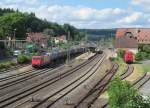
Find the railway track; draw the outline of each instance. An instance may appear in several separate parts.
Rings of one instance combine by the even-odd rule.
[[[16,79],[17,77],[17,79],[22,76],[24,76],[29,74],[33,75],[32,74],[38,74],[42,71],[44,71],[50,69],[48,68],[53,69],[49,67],[45,67],[44,69],[40,70],[33,68],[30,70],[20,73],[16,74],[12,74],[12,75],[2,78],[0,78],[0,83],[7,80]],[[64,64],[59,65],[54,66],[55,68],[54,69],[59,66],[59,67],[63,67]],[[37,71],[39,73],[36,73]],[[34,73],[34,72],[35,72],[35,73]]]
[[[8,82],[0,83],[0,96],[3,96],[9,93],[22,88],[23,87],[29,84],[33,81],[39,80],[36,78],[40,78],[39,79],[45,76],[46,78],[46,75],[51,75],[50,71],[54,70],[52,69],[44,69],[36,72],[35,70],[34,74],[31,70],[32,73],[30,74],[28,73],[22,77],[21,77],[17,79],[15,79],[12,81],[9,80]]]
[[[122,80],[126,78],[132,74],[134,70],[134,67],[131,65],[127,65],[127,68],[124,73],[120,75],[120,76]]]
[[[22,65],[17,65],[4,70],[0,70],[0,74],[4,74],[5,72],[5,74],[16,70],[30,65],[31,64],[24,64]]]
[[[131,65],[127,65],[127,67],[125,71],[125,72],[120,75],[120,78],[123,80],[132,74],[134,70],[134,67]],[[107,108],[109,103],[107,101],[103,106],[102,104],[102,108]],[[102,91],[105,92],[107,90]]]
[[[44,108],[48,108],[52,106],[57,102],[64,97],[69,93],[71,92],[82,84],[86,81],[94,74],[95,74],[96,70],[98,69],[101,64],[102,63],[105,57],[103,57],[103,59],[99,59],[98,62],[97,62],[91,67],[82,75],[73,81],[71,82],[67,85],[62,88],[54,93],[48,96],[40,102],[32,107],[33,108],[42,108],[40,107]],[[54,100],[51,102],[49,102],[49,100]]]
[[[143,85],[149,81],[150,80],[150,76],[147,76],[145,73],[143,76],[138,79],[134,82],[132,83],[132,87],[136,88],[137,89],[141,89]],[[109,103],[108,102],[101,107],[103,108],[108,108]]]
[[[138,89],[141,89],[143,85],[147,83],[150,79],[150,75],[146,75],[148,74],[146,72],[145,74],[134,82],[133,81],[132,86]]]
[[[58,68],[46,68],[41,70],[37,70],[35,69],[31,70],[21,73],[14,75],[1,79],[0,80],[0,96],[6,95],[6,94],[15,90],[17,90],[23,87],[23,85],[25,86],[31,83],[31,82],[35,82],[35,80],[41,79],[47,77],[60,70],[64,67],[64,64],[60,64]],[[51,72],[52,71],[54,72]]]
[[[56,68],[52,69],[52,68],[49,69],[45,68],[47,69],[38,70],[34,70],[34,72],[31,70],[27,72],[21,74],[6,78],[6,80],[9,79],[9,80],[4,82],[0,82],[0,96],[6,95],[8,93],[19,89],[31,83],[32,82],[34,82],[40,79],[43,79],[53,74],[53,73],[57,73],[56,72],[61,70],[64,66],[64,65],[59,66],[61,67],[54,69]],[[4,78],[3,80],[5,80]]]
[[[137,89],[140,89],[144,84],[150,80],[150,76],[148,76],[147,74],[145,74],[141,77],[132,83],[132,87],[137,88]],[[129,70],[130,72],[127,73],[132,73],[134,69],[134,67],[133,66],[130,66],[130,69]],[[102,106],[102,108],[108,108],[108,102]],[[121,78],[123,80],[123,79],[126,79],[123,77],[121,76]],[[128,77],[128,75],[126,77]],[[128,70],[128,69],[127,69]],[[131,71],[132,71],[132,72]]]
[[[0,82],[6,81],[12,79],[19,78],[17,77],[23,76],[30,73],[31,75],[31,72],[36,71],[36,69],[33,69],[23,72],[15,74],[13,74],[9,76],[2,78],[0,78]]]
[[[119,66],[116,64],[114,64],[111,69],[112,70],[110,70],[107,72],[106,73],[97,83],[96,85],[95,83],[95,85],[81,100],[72,108],[90,108],[95,101],[100,95],[106,87],[113,77],[117,71],[117,70]]]
[[[18,104],[21,104],[29,100],[30,96],[30,95],[34,94],[35,96],[35,93],[48,86],[60,80],[61,79],[62,79],[67,76],[73,74],[71,73],[75,73],[78,70],[85,66],[97,58],[97,55],[96,57],[92,57],[94,58],[76,67],[73,67],[75,68],[69,70],[64,73],[60,74],[60,73],[55,75],[55,76],[48,78],[45,79],[40,81],[40,82],[32,84],[24,88],[9,94],[5,95],[0,98],[0,107],[2,108],[6,107],[10,108],[8,107],[12,108],[12,103],[14,107],[15,106],[18,106]]]
[[[144,75],[132,83],[132,87],[139,89],[141,89],[143,85],[149,81],[150,80],[150,76],[146,74],[144,74]],[[135,68],[131,65],[128,65],[127,70],[126,69],[125,73],[122,74],[121,77],[122,80],[126,78],[133,73],[134,69]],[[102,108],[108,108],[108,102],[101,107]],[[94,108],[94,107],[93,106],[93,108]]]

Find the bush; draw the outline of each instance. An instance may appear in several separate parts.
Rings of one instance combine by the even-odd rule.
[[[147,44],[141,44],[138,46],[139,52],[137,55],[136,59],[139,61],[139,60],[150,59],[150,44],[148,45],[149,44],[145,45]]]
[[[8,68],[17,64],[15,63],[11,61],[11,62],[0,63],[0,69]]]
[[[18,63],[23,64],[21,63],[26,63],[31,61],[31,58],[29,56],[23,55],[19,55],[17,58]]]
[[[135,56],[135,60],[137,61],[141,61],[143,58],[141,53],[139,51]]]
[[[135,60],[138,61],[144,60],[145,59],[149,59],[150,55],[148,53],[144,52],[138,52],[135,56]]]
[[[144,52],[149,53],[150,53],[150,45],[144,45],[143,48]]]
[[[118,60],[120,58],[113,57],[109,57],[109,60],[112,61]]]
[[[109,101],[109,107],[112,108],[150,108],[150,102],[148,98],[147,100],[143,99],[143,98],[138,92],[136,89],[132,88],[130,84],[126,81],[121,81],[121,79],[119,78],[117,78],[113,80],[110,84],[108,89]]]
[[[117,53],[118,57],[123,58],[125,53],[125,50],[119,49],[118,49]]]

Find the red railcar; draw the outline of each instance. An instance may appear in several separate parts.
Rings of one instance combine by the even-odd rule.
[[[33,56],[32,59],[32,66],[35,67],[42,67],[48,64],[49,62],[50,64],[50,60],[48,59],[51,59],[47,56]]]
[[[127,63],[133,63],[134,59],[134,54],[130,51],[126,51],[124,55],[124,61]]]

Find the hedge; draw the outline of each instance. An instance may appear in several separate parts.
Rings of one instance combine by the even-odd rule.
[[[31,61],[31,57],[26,55],[19,55],[17,58],[18,63],[22,64],[23,63],[27,63]]]

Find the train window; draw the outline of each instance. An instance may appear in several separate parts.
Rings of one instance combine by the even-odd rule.
[[[41,58],[33,58],[33,60],[41,60]]]

